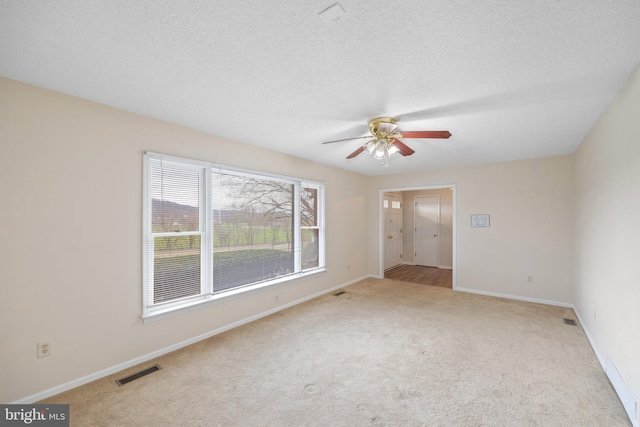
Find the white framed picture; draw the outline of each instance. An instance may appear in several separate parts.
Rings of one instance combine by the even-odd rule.
[[[490,227],[490,215],[488,214],[472,214],[471,217],[471,226],[474,227]]]

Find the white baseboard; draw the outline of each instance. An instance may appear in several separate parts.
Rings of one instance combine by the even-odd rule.
[[[591,334],[578,310],[574,307],[574,311],[578,319],[590,345],[602,368],[609,379],[624,408],[632,423],[633,427],[640,427],[640,421],[638,418],[638,406],[637,402],[624,382],[624,380],[611,360],[609,356],[603,357],[599,351]]]
[[[597,348],[594,340],[590,332],[587,328],[585,323],[579,311],[574,307],[573,311],[574,311],[579,322],[596,357],[602,368],[606,371],[606,365],[604,360]]]
[[[332,292],[368,278],[376,276],[371,275],[367,275],[321,291],[255,315],[232,323],[203,334],[136,358],[99,371],[32,395],[18,400],[11,403],[18,404],[31,404],[44,399],[116,373],[131,367],[148,361],[195,343],[229,330],[243,325],[318,297]]]
[[[442,269],[452,270],[453,268],[452,266],[446,265],[438,265],[437,268]],[[415,262],[411,261],[404,261],[403,260],[402,265],[407,265],[414,266],[416,265]]]
[[[492,292],[473,289],[456,287],[452,290],[457,291],[471,293],[502,298],[522,301],[543,304],[564,307],[573,309],[574,307],[572,304],[568,303],[542,299],[526,297],[515,295]]]
[[[606,366],[605,367],[605,372],[625,409],[631,421],[637,426],[637,403],[611,359],[608,355],[605,359]]]

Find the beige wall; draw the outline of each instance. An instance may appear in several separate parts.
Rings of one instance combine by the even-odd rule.
[[[573,156],[559,156],[550,158],[535,159],[407,174],[387,175],[371,178],[369,192],[370,209],[374,213],[378,192],[383,189],[417,188],[431,186],[455,184],[456,209],[456,280],[458,289],[566,304],[571,304],[573,225]],[[470,214],[491,214],[491,228],[471,228]],[[379,274],[378,256],[370,256],[370,273]],[[376,229],[380,215],[371,216],[370,230]],[[376,240],[370,246],[377,251],[378,237],[372,233]],[[532,284],[526,283],[529,275],[535,277]]]
[[[403,247],[404,261],[413,264],[415,251],[414,244],[415,196],[438,195],[440,204],[439,223],[438,252],[438,266],[441,268],[451,268],[453,265],[452,253],[453,249],[453,191],[450,189],[433,189],[429,190],[422,190],[406,191],[402,192],[403,198],[403,226],[405,231],[403,234]]]
[[[640,159],[640,68],[638,68],[610,105],[577,151],[575,157],[576,205],[578,214],[576,218],[575,305],[601,360],[606,363],[609,358],[617,368],[636,401],[640,400]]]
[[[239,143],[5,79],[0,79],[0,196],[3,204],[0,210],[0,402],[12,402],[151,353],[276,308],[275,293],[283,305],[366,275],[367,222],[366,177],[301,159]],[[327,272],[264,292],[144,325],[141,320],[141,287],[142,157],[145,150],[204,160],[240,167],[327,182]],[[52,356],[36,359],[36,342],[52,340]]]

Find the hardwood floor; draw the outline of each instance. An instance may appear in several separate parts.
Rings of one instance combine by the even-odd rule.
[[[395,268],[385,271],[384,276],[385,278],[423,284],[448,288],[452,288],[452,270],[442,269],[430,267],[406,265],[402,265]]]

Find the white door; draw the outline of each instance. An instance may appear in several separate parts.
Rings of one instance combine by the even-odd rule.
[[[385,270],[402,264],[402,196],[386,193],[385,192],[383,200],[384,224],[384,268]]]
[[[438,267],[438,241],[439,217],[440,211],[438,194],[430,196],[417,196],[415,199],[415,214],[414,222],[415,226],[414,237],[414,263],[421,266]]]

